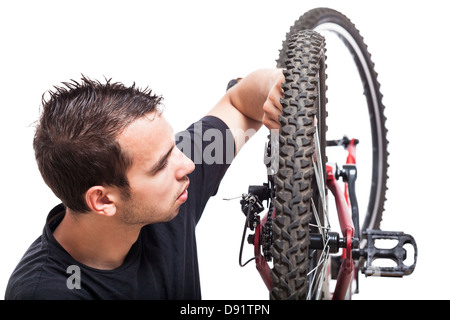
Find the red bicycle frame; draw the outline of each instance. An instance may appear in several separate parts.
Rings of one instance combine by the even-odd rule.
[[[348,290],[353,274],[352,243],[352,239],[354,235],[354,227],[349,207],[347,202],[348,200],[348,196],[342,192],[333,173],[333,169],[329,166],[327,166],[327,186],[334,196],[340,225],[341,231],[346,243],[346,248],[343,249],[342,257],[343,261],[340,268],[334,293],[332,298],[339,300],[344,299]]]

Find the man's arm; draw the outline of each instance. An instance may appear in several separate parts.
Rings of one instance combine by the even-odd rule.
[[[282,107],[280,103],[280,99],[283,93],[281,87],[281,83],[285,81],[281,69],[262,69],[253,72],[233,86],[208,114],[219,118],[225,122],[232,131],[235,140],[237,153],[243,145],[263,124],[270,129],[279,129],[280,125],[278,119],[278,115],[281,114]]]

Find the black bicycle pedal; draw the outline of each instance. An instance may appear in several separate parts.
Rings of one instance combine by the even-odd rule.
[[[366,260],[364,265],[360,270],[367,276],[396,277],[402,277],[406,275],[410,275],[414,270],[417,262],[417,253],[418,253],[416,241],[411,235],[402,232],[398,232],[375,230],[368,230],[362,233],[367,242],[366,246],[362,249],[360,249],[359,255],[362,255]],[[393,240],[398,242],[393,248],[380,248],[376,245],[377,240]],[[410,265],[406,265],[405,261],[407,257],[407,251],[404,246],[410,244],[414,250],[414,262]],[[397,265],[393,267],[383,267],[375,265],[374,261],[380,259],[389,259]]]

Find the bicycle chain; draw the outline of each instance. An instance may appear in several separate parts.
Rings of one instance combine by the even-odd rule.
[[[272,174],[268,174],[268,179],[269,201],[269,208],[265,225],[263,226],[262,239],[261,239],[263,254],[267,262],[272,261],[272,246],[274,242],[273,231],[273,224],[272,226],[273,218],[273,202],[275,194],[275,185],[273,179],[273,174],[275,173],[270,171],[270,167],[272,166],[272,162],[266,163],[267,169]],[[269,141],[267,145],[266,152],[266,157],[271,159],[272,152],[272,148],[271,144],[270,135],[269,136]]]

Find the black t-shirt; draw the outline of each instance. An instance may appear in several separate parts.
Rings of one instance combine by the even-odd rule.
[[[177,146],[195,162],[195,170],[189,175],[190,181],[188,200],[182,205],[176,218],[169,222],[148,225],[142,228],[138,239],[130,250],[121,266],[113,270],[99,270],[84,265],[73,259],[55,239],[52,233],[61,221],[66,211],[62,203],[50,211],[42,234],[28,249],[11,276],[6,290],[5,299],[201,299],[201,294],[195,234],[195,229],[209,198],[215,194],[224,175],[234,155],[234,144],[232,136],[225,123],[216,117],[207,116],[177,135]]]

